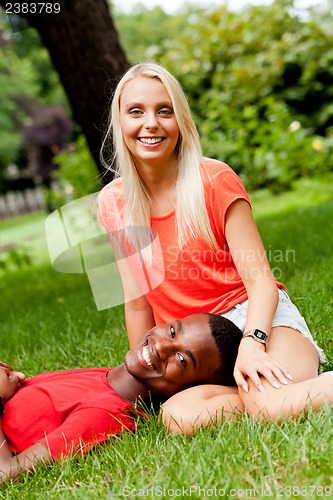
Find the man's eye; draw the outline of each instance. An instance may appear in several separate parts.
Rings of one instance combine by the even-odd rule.
[[[176,332],[173,326],[171,326],[170,329],[170,334],[172,339],[176,338],[175,337]]]
[[[186,360],[184,356],[180,353],[178,353],[178,354],[180,361],[185,368],[186,366]]]

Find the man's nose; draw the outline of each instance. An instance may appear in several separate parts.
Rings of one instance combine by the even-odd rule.
[[[24,373],[13,370],[12,374],[18,377],[18,378],[21,382],[25,380],[26,379],[26,375]]]
[[[160,358],[164,361],[177,351],[177,347],[178,347],[174,341],[161,337],[156,340],[154,346],[156,351]]]

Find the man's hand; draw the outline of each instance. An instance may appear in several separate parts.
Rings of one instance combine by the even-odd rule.
[[[22,372],[18,372],[14,370],[11,366],[3,362],[0,362],[0,395],[4,402],[8,401],[15,393],[20,385],[24,381],[26,377]]]

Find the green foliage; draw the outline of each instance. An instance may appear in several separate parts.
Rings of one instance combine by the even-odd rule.
[[[0,169],[6,167],[9,163],[14,161],[19,150],[22,140],[20,134],[20,128],[29,118],[22,102],[22,96],[30,96],[30,103],[37,93],[37,76],[32,65],[30,60],[22,60],[11,50],[7,47],[3,47],[0,62],[0,132],[1,136],[0,147]]]
[[[242,176],[250,189],[268,185],[277,190],[285,188],[297,177],[322,173],[333,169],[332,152],[333,96],[333,17],[331,12],[302,19],[295,15],[292,1],[276,0],[271,6],[249,7],[238,13],[228,11],[226,7],[220,7],[210,12],[204,10],[191,16],[184,31],[175,35],[172,43],[168,39],[156,55],[156,59],[167,67],[179,79],[186,91],[201,136],[205,155],[215,157],[227,162]],[[327,16],[332,20],[331,26],[327,21]],[[320,21],[325,17],[326,23]]]
[[[272,5],[247,7],[236,13],[222,6],[195,7],[188,4],[176,14],[168,15],[160,6],[149,9],[139,5],[129,14],[113,13],[120,39],[131,62],[152,58],[163,64],[178,78],[185,88],[201,136],[205,155],[214,157],[227,162],[240,174],[250,189],[269,185],[275,190],[285,189],[296,177],[322,174],[333,169],[332,153],[333,143],[333,17],[332,0],[324,7],[311,10],[299,17],[292,0],[276,0]],[[36,31],[31,28],[12,35],[4,14],[0,15],[0,34],[5,33],[0,64],[0,175],[10,162],[19,163],[19,156],[22,151],[21,126],[28,120],[32,103],[36,102],[48,105],[67,103],[57,75]]]
[[[71,144],[67,150],[56,155],[53,160],[59,167],[53,174],[52,178],[56,181],[57,189],[53,190],[49,190],[47,195],[48,203],[56,206],[60,206],[66,203],[69,199],[73,200],[97,191],[100,189],[99,176],[96,165],[91,155],[87,145],[85,137],[81,134],[78,138],[75,144]]]
[[[67,98],[60,81],[58,74],[54,68],[47,49],[43,45],[37,30],[31,28],[12,35],[11,46],[21,61],[28,59],[37,77],[37,89],[36,96],[41,104],[49,106],[61,103],[67,106]]]
[[[130,15],[119,13],[114,13],[114,19],[117,26],[121,43],[124,48],[130,62],[135,63],[148,59],[154,58],[155,54],[159,53],[160,47],[172,42],[176,34],[181,33],[187,23],[187,13],[182,13],[173,15],[169,15],[159,6],[149,9],[139,4],[133,10]]]
[[[20,269],[32,265],[32,259],[30,254],[28,250],[23,247],[19,248],[13,248],[7,251],[0,251],[0,274],[11,271]]]
[[[7,166],[12,163],[25,167],[27,163],[27,154],[24,150],[24,142],[21,132],[22,127],[29,123],[36,107],[43,105],[51,105],[63,103],[67,106],[67,101],[64,95],[58,76],[53,67],[46,48],[42,44],[36,30],[30,29],[13,34],[4,13],[0,12],[0,38],[2,42],[0,64],[0,185],[5,175]]]
[[[265,186],[277,191],[290,187],[292,181],[301,176],[322,175],[329,170],[333,170],[332,158],[333,150],[333,134],[324,137],[309,133],[298,120],[294,120],[285,102],[277,100],[272,96],[261,100],[260,105],[248,104],[241,109],[232,109],[224,103],[221,104],[219,96],[214,100],[212,94],[206,109],[209,120],[204,120],[200,128],[204,152],[207,156],[220,158],[232,166],[242,177],[247,187],[253,190]]]

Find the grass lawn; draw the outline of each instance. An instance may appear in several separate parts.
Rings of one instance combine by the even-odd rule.
[[[171,498],[175,497],[214,498],[223,495],[235,498],[297,497],[310,498],[333,498],[333,413],[329,407],[316,414],[309,414],[296,421],[265,424],[256,423],[244,415],[232,423],[225,422],[221,427],[203,430],[192,437],[167,435],[153,416],[141,423],[138,432],[112,438],[109,443],[99,446],[89,456],[48,467],[42,467],[32,476],[25,476],[0,488],[0,498],[16,499],[90,499],[126,497]],[[44,214],[38,214],[0,223],[1,243],[14,244],[30,241],[37,252],[34,266],[3,275],[0,282],[1,359],[24,371],[29,376],[44,371],[93,366],[111,366],[120,363],[127,348],[122,307],[97,312],[86,275],[57,274],[47,262],[43,234]],[[297,184],[294,191],[274,197],[266,192],[253,193],[252,199],[255,215],[275,276],[285,283],[289,293],[304,315],[316,339],[325,350],[329,360],[325,369],[333,369],[332,315],[333,305],[333,181],[326,182],[302,181]]]

